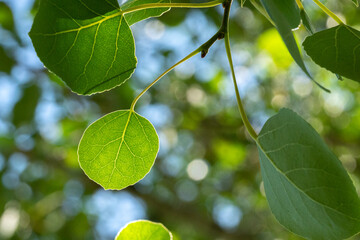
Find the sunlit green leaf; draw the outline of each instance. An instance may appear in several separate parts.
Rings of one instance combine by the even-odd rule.
[[[155,129],[149,121],[131,110],[126,111],[122,110],[111,113],[101,118],[89,126],[86,130],[79,144],[78,153],[80,165],[88,177],[100,185],[105,189],[114,189],[119,190],[134,184],[143,178],[150,170],[155,160],[159,147],[159,141]]]
[[[330,239],[337,240],[349,237],[360,231],[360,202],[353,184],[347,173],[339,160],[330,150],[315,130],[311,126],[295,113],[287,109],[283,109],[266,123],[258,138],[258,147],[260,156],[261,170],[266,194],[271,210],[280,223],[293,232],[309,239]]]
[[[127,19],[131,21],[131,24],[146,18],[159,15],[168,9],[153,9],[131,13],[126,19],[123,11],[116,0],[42,0],[31,30],[29,34],[39,57],[48,69],[56,74],[76,93],[86,95],[109,90],[124,83],[132,74],[136,68],[137,60],[135,56],[135,44]],[[150,2],[146,0],[136,2],[131,1],[123,8]]]
[[[168,11],[171,8],[154,8],[150,9],[142,10],[138,11],[129,13],[125,15],[125,17],[129,25],[131,25],[142,20],[146,19],[150,17],[157,17],[161,16],[164,12]],[[123,10],[127,10],[133,7],[138,6],[143,4],[156,3],[168,3],[171,1],[169,0],[140,0],[142,1],[136,0],[130,0],[126,2],[121,6],[122,11]]]
[[[307,37],[303,44],[304,48],[309,56],[319,65],[331,71],[332,72],[353,80],[360,82],[360,32],[346,25],[341,25],[322,31],[318,32],[311,36]]]
[[[172,235],[169,231],[163,224],[159,223],[157,223],[145,220],[138,220],[140,221],[135,221],[128,224],[122,229],[120,231],[116,237],[115,240],[147,240],[145,239],[154,240],[172,240]]]

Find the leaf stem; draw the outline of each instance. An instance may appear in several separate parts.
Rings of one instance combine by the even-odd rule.
[[[200,47],[198,48],[184,58],[175,64],[164,72],[150,84],[134,99],[131,105],[130,110],[134,111],[135,106],[137,102],[144,93],[145,93],[154,85],[164,76],[169,72],[182,63],[186,61],[200,52],[201,52],[202,48]]]
[[[142,4],[137,6],[131,7],[121,12],[124,14],[141,10],[153,8],[165,8],[169,7],[176,8],[208,8],[216,6],[221,4],[225,1],[223,0],[216,0],[212,1],[203,3],[156,3]]]
[[[323,4],[318,0],[313,0],[326,14],[332,18],[338,23],[344,25],[345,23],[335,14]]]
[[[304,7],[301,0],[296,0],[296,2],[300,10],[304,10]]]
[[[229,32],[227,29],[225,36],[225,46],[229,64],[231,70],[233,82],[235,89],[238,107],[241,115],[241,117],[248,132],[255,142],[257,141],[258,136],[254,129],[249,121],[244,108],[239,91],[237,84],[235,72],[231,53],[229,36]],[[229,18],[225,19],[228,23],[229,19]],[[230,0],[230,5],[231,5],[231,1]],[[230,8],[231,6],[229,6],[229,10]]]
[[[232,0],[224,0],[220,1],[216,1],[216,2],[220,2],[223,4],[224,8],[224,15],[222,24],[220,28],[210,39],[184,58],[168,69],[163,73],[149,85],[134,99],[131,105],[130,110],[134,111],[135,106],[137,102],[145,92],[146,92],[154,85],[164,76],[169,72],[182,63],[186,61],[197,54],[201,52],[201,57],[204,58],[208,52],[210,48],[217,40],[222,39],[223,39],[226,34],[228,26],[228,22],[230,10],[230,7]]]

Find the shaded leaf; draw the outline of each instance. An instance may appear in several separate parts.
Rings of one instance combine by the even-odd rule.
[[[23,94],[22,97],[16,104],[13,111],[13,122],[15,126],[20,126],[20,125],[28,123],[32,121],[34,117],[36,108],[40,97],[41,93],[40,89],[35,85],[30,85],[32,86],[27,87],[23,90]]]
[[[312,59],[316,63],[334,73],[356,81],[360,82],[360,32],[346,25],[341,25],[322,31],[318,32],[313,35],[306,38],[303,44],[305,51]]]
[[[115,240],[142,240],[146,239],[153,240],[151,239],[158,240],[172,240],[172,235],[169,231],[163,224],[159,223],[157,223],[145,220],[137,220],[139,221],[135,221],[128,224],[122,229],[120,231],[116,237]]]
[[[282,109],[279,113],[267,121],[258,138],[258,146],[260,157],[261,170],[266,194],[271,210],[279,222],[291,231],[308,239],[342,239],[350,237],[360,230],[360,202],[353,184],[350,178],[339,160],[330,150],[315,130],[311,126],[295,113],[287,109]]]
[[[300,54],[300,52],[292,31],[294,29],[298,28],[300,24],[300,11],[295,1],[296,0],[261,0],[263,5],[270,17],[274,22],[281,36],[291,55],[295,61],[304,72],[311,78],[310,74],[308,72]]]
[[[103,117],[96,121],[87,128],[79,144],[78,153],[80,166],[88,177],[100,185],[105,189],[114,189],[119,190],[134,184],[143,178],[150,170],[154,162],[159,149],[159,140],[155,130],[151,123],[147,120],[133,111],[128,110],[126,111],[122,110],[111,113]]]
[[[39,11],[34,20],[32,28],[29,34],[31,38],[36,51],[39,57],[48,69],[56,74],[75,92],[79,94],[87,95],[104,91],[109,90],[124,83],[132,74],[136,68],[137,60],[135,56],[135,46],[133,37],[129,25],[125,19],[124,14],[116,0],[42,0],[40,4]],[[133,23],[151,16],[157,16],[165,10],[151,9],[137,13],[130,13],[130,18]],[[141,4],[149,1],[145,0],[136,2]],[[135,4],[132,0],[129,4]]]
[[[12,32],[14,32],[14,20],[13,15],[11,10],[4,2],[0,2],[0,24],[3,28]]]
[[[9,57],[5,50],[1,45],[0,47],[0,72],[3,72],[10,73],[13,66],[16,63],[14,59]]]
[[[306,12],[304,9],[301,9],[300,12],[301,19],[303,24],[307,30],[311,35],[314,34],[314,29]]]

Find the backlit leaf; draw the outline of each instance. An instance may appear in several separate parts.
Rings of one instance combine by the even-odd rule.
[[[119,190],[134,184],[143,178],[150,170],[153,165],[159,149],[159,140],[155,130],[151,123],[146,119],[131,110],[112,112],[96,121],[87,128],[80,142],[78,150],[79,162],[86,175],[105,189],[114,189]]]
[[[291,231],[309,239],[330,239],[337,240],[349,237],[360,231],[360,202],[353,184],[350,178],[339,160],[331,151],[318,134],[311,126],[295,113],[287,109],[283,109],[265,124],[258,138],[258,146],[260,157],[261,170],[266,194],[271,210],[279,222]]]
[[[150,17],[158,17],[170,9],[171,8],[150,8],[152,9],[147,9],[129,13],[125,15],[125,17],[129,25],[131,25],[142,20],[146,19]],[[168,3],[171,1],[169,0],[140,0],[142,1],[136,0],[130,0],[126,2],[121,6],[122,11],[123,10],[127,10],[133,7],[138,6],[143,4],[156,3]]]
[[[139,221],[135,221],[128,224],[122,229],[120,231],[116,237],[115,240],[143,240],[147,239],[152,240],[172,240],[172,235],[169,231],[163,224],[159,223],[155,223],[150,221],[144,220],[137,220]]]
[[[39,57],[48,69],[56,74],[76,93],[87,95],[104,91],[109,90],[124,83],[132,74],[136,68],[137,60],[135,56],[135,45],[131,30],[123,12],[116,0],[42,0],[40,6],[39,11],[34,20],[34,23],[29,34],[31,38],[36,51]],[[166,10],[162,8],[130,13],[129,18],[131,24],[151,16],[157,16]],[[145,3],[150,1],[145,0],[136,2],[132,1],[128,3],[133,5]]]
[[[305,50],[314,62],[332,72],[353,80],[360,82],[360,31],[352,28],[346,25],[341,25],[322,31],[318,32],[311,36],[307,37],[303,44]]]

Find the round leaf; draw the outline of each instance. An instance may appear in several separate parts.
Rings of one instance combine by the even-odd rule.
[[[135,47],[133,36],[129,27],[116,0],[42,0],[40,6],[39,11],[34,20],[32,28],[29,34],[38,55],[47,68],[59,76],[74,92],[85,95],[105,91],[121,84],[129,78],[133,72],[136,66]]]
[[[172,235],[169,231],[163,224],[159,223],[155,223],[150,221],[144,220],[140,220],[138,221],[132,222],[128,224],[122,229],[120,231],[116,237],[115,240],[142,240],[146,239],[167,240],[172,240]]]
[[[105,189],[111,189],[120,190],[134,184],[143,178],[150,170],[153,165],[159,149],[159,140],[156,132],[153,126],[148,120],[131,110],[112,112],[96,121],[87,128],[80,142],[78,150],[79,163],[87,176]]]
[[[40,59],[48,69],[56,74],[69,86],[71,90],[79,94],[88,95],[109,90],[124,83],[133,73],[137,64],[134,39],[129,25],[153,16],[159,16],[170,8],[160,8],[148,9],[136,12],[131,12],[125,17],[124,11],[131,7],[142,4],[159,2],[159,0],[130,0],[120,8],[117,0],[42,0],[31,30],[29,34],[32,40],[35,49]]]

